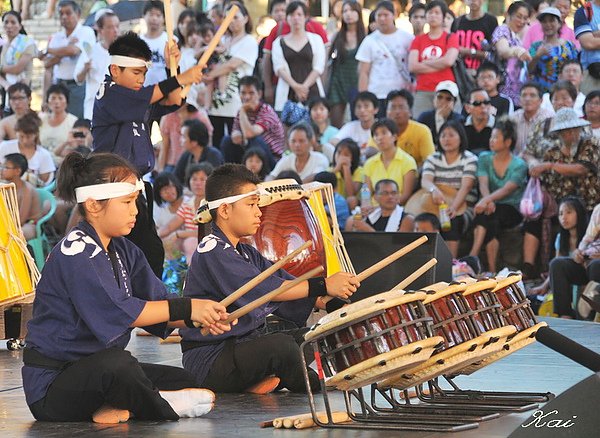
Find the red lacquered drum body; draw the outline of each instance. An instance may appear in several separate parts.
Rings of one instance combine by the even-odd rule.
[[[298,200],[282,200],[266,206],[261,207],[262,215],[261,224],[256,234],[249,239],[250,243],[266,258],[272,262],[276,262],[299,247],[307,241],[312,240],[313,245],[283,267],[286,271],[295,276],[299,276],[318,266],[322,266],[327,273],[326,259],[322,234],[318,222],[305,199]]]
[[[481,333],[502,327],[505,325],[500,311],[501,307],[496,294],[491,291],[496,287],[497,283],[495,280],[484,279],[468,285],[466,289],[463,293],[470,308],[473,312],[473,321],[476,326],[478,331]]]
[[[536,325],[535,315],[530,306],[530,302],[525,295],[516,282],[506,285],[499,282],[498,288],[494,291],[502,307],[501,313],[506,323],[516,326],[518,333]],[[507,277],[507,281],[510,281],[511,277]],[[520,277],[515,280],[521,280]]]

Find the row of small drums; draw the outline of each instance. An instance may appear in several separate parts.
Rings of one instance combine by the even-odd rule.
[[[418,291],[391,290],[353,303],[323,317],[306,334],[305,339],[316,345],[326,377],[327,386],[343,390],[351,390],[374,383],[383,388],[406,389],[443,375],[469,374],[533,342],[538,329],[547,323],[537,323],[528,299],[519,285],[521,275],[512,274],[505,278],[475,280],[457,283],[437,283]]]

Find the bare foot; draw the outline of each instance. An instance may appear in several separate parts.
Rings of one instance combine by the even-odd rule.
[[[114,424],[128,421],[130,414],[128,410],[118,409],[113,407],[109,405],[102,405],[93,415],[93,420],[95,423]]]
[[[265,378],[257,383],[246,389],[245,392],[255,394],[261,395],[269,393],[275,390],[278,386],[280,382],[280,378],[274,376],[270,376]]]

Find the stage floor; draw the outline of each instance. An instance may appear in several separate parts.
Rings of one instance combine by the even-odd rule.
[[[278,417],[309,412],[307,397],[299,394],[280,393],[263,396],[245,395],[217,395],[216,406],[210,414],[198,419],[184,419],[177,422],[137,422],[133,420],[125,424],[110,426],[87,423],[43,423],[34,421],[26,405],[21,386],[21,352],[6,351],[5,340],[0,351],[0,435],[7,437],[56,437],[92,435],[102,437],[122,436],[135,437],[157,436],[246,437],[344,437],[374,437],[378,436],[411,438],[452,436],[469,437],[506,437],[532,413],[510,414],[480,424],[479,428],[453,434],[420,432],[328,429],[286,430],[260,429],[258,423]],[[557,395],[593,373],[540,344],[535,343],[469,376],[460,377],[456,380],[463,389],[473,389],[544,392],[550,391]],[[129,348],[140,361],[181,366],[179,344],[160,344],[156,338],[134,336]],[[595,351],[600,353],[600,324],[545,318],[550,327]],[[343,394],[334,392],[334,408],[343,409]]]

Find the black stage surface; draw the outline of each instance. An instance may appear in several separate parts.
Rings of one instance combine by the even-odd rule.
[[[421,432],[325,429],[290,430],[260,429],[257,423],[277,417],[309,412],[306,395],[279,393],[265,396],[243,395],[218,395],[215,408],[210,414],[198,419],[188,419],[167,423],[131,421],[125,424],[112,426],[87,423],[41,423],[35,422],[26,405],[21,386],[21,353],[8,351],[3,347],[0,353],[0,437],[48,437],[87,436],[110,437],[114,436],[143,437],[151,436],[174,437],[289,437],[402,437],[506,437],[532,413],[510,414],[482,423],[479,428],[450,434]],[[505,390],[544,392],[551,391],[557,395],[593,373],[539,343],[535,343],[469,376],[460,377],[456,381],[465,389]],[[179,344],[160,344],[156,338],[134,336],[129,349],[142,361],[181,366]],[[547,318],[550,327],[595,351],[600,353],[600,324]],[[333,393],[334,408],[343,409],[343,400],[340,393]]]

